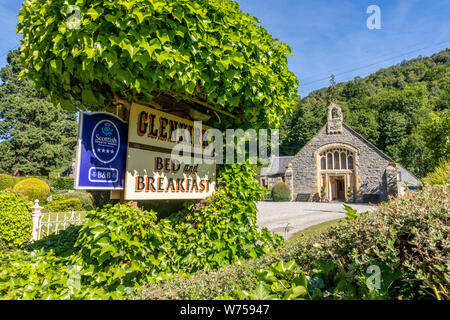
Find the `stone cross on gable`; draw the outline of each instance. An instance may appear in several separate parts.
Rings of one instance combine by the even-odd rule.
[[[327,132],[327,134],[338,134],[342,133],[343,127],[343,116],[342,111],[340,105],[334,102],[333,102],[329,105],[328,110]]]

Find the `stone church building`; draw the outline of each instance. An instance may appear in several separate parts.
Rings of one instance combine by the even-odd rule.
[[[418,180],[413,175],[344,123],[341,109],[338,104],[332,103],[328,109],[328,121],[306,145],[284,165],[286,170],[282,179],[290,187],[293,201],[317,201],[321,200],[336,201],[377,202],[387,200],[389,195],[397,195],[400,191],[401,185],[405,182],[402,178],[402,172],[408,177],[410,185],[418,184]],[[271,177],[265,177],[266,181]]]

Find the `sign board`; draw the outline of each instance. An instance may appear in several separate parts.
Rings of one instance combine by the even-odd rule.
[[[170,150],[178,143],[178,136],[173,140],[173,133],[178,129],[185,129],[190,133],[192,145],[196,144],[196,145],[204,147],[206,146],[202,139],[203,136],[206,130],[211,129],[208,126],[196,127],[192,121],[154,109],[144,106],[132,103],[129,120],[129,142],[134,143],[162,148]]]
[[[126,184],[124,195],[124,200],[191,199],[204,199],[214,194],[215,184],[216,166],[205,162],[197,163],[192,159],[191,163],[183,163],[171,158],[171,151],[178,144],[179,138],[172,134],[178,129],[187,129],[190,133],[192,146],[197,146],[191,150],[198,155],[206,145],[202,139],[205,131],[210,127],[202,126],[196,126],[193,121],[188,120],[157,110],[144,106],[133,104],[130,111],[129,124],[129,146],[127,155]]]
[[[171,159],[171,152],[152,151],[133,148],[128,148],[128,154],[126,180],[126,187],[124,197],[125,200],[187,199],[203,199],[212,195],[215,188],[216,169],[215,164],[207,164],[203,163],[199,164],[187,164]]]
[[[90,113],[81,112],[79,118],[79,132],[76,161],[75,189],[92,189],[119,190],[124,188],[124,176],[126,159],[128,124],[114,115],[102,112]]]

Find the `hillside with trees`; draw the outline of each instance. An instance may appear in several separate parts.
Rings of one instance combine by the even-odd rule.
[[[332,99],[341,105],[345,122],[387,154],[419,177],[423,177],[437,165],[440,159],[448,159],[450,155],[449,141],[450,137],[450,50],[446,49],[430,57],[420,57],[379,71],[365,78],[356,77],[353,81],[344,82],[312,92],[306,97],[298,101],[292,116],[286,117],[281,126],[281,154],[292,155],[299,151],[326,122],[327,107]]]

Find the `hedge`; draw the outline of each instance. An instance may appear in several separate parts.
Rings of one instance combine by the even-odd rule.
[[[281,248],[274,254],[250,260],[211,272],[201,272],[188,277],[177,277],[172,280],[158,283],[149,283],[136,293],[135,299],[212,299],[225,295],[234,296],[234,290],[253,290],[258,284],[257,271],[281,259],[287,261],[294,259],[303,271],[310,276],[321,274],[324,285],[322,299],[371,299],[375,298],[392,299],[450,299],[450,273],[448,268],[450,240],[450,197],[449,188],[445,186],[435,186],[411,193],[380,205],[377,211],[364,213],[357,218],[350,219],[312,238],[301,237]],[[366,275],[367,268],[375,263],[383,270],[381,284],[388,286],[375,297],[362,280]]]
[[[42,205],[46,200],[50,194],[50,188],[47,183],[39,179],[35,178],[29,178],[20,181],[15,185],[13,189],[21,194],[29,200],[33,201],[38,199]]]
[[[23,199],[19,194],[5,190],[0,192],[0,245],[11,247],[15,247],[23,245],[31,239],[32,224],[30,207],[31,203]]]

